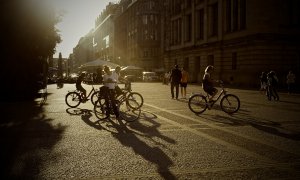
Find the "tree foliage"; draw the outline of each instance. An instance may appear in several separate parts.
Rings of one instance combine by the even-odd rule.
[[[40,87],[38,82],[42,77],[44,75],[47,59],[55,53],[56,44],[61,41],[60,35],[55,27],[55,25],[59,22],[60,18],[56,13],[53,8],[46,3],[46,0],[6,0],[1,2],[0,17],[0,23],[2,24],[1,33],[3,37],[1,41],[1,47],[6,47],[1,49],[1,74],[0,79],[3,84],[0,93],[0,101],[5,100],[11,100],[15,99],[20,100],[33,98]]]

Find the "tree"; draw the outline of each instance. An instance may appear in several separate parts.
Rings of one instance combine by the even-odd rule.
[[[58,64],[58,74],[59,78],[62,78],[63,76],[63,66],[62,68],[63,61],[61,52],[59,53]]]
[[[56,44],[60,42],[61,40],[55,25],[59,22],[60,18],[50,6],[43,0],[6,0],[1,2],[0,11],[0,22],[3,28],[0,30],[3,37],[1,41],[1,46],[6,47],[1,49],[1,55],[3,58],[0,65],[0,81],[5,88],[1,88],[0,93],[0,101],[32,99],[36,94],[39,89],[38,81],[44,76],[43,72],[47,63],[47,59],[55,53]]]

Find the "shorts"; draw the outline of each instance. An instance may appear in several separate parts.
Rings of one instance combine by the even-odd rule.
[[[180,86],[186,88],[187,87],[187,83],[180,83]]]
[[[203,88],[205,92],[206,92],[210,95],[213,95],[217,90],[217,89],[211,86],[208,86]]]
[[[84,93],[86,93],[86,90],[81,86],[77,86],[76,89]]]

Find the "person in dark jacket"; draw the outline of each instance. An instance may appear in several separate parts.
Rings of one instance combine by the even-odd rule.
[[[176,90],[176,99],[178,99],[179,91],[179,86],[182,76],[182,74],[178,67],[178,65],[174,65],[176,66],[172,69],[169,81],[171,82],[171,95],[173,100],[175,96],[174,95],[174,87]]]
[[[277,92],[278,79],[276,75],[275,71],[271,71],[267,74],[268,84],[268,93],[267,91],[268,100],[271,100],[272,98],[273,96],[274,100],[278,100],[277,101],[279,100],[279,96]]]

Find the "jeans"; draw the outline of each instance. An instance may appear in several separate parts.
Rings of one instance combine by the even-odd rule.
[[[178,99],[179,91],[179,83],[175,82],[171,82],[171,94],[173,99],[174,97],[174,86],[176,89],[176,99]]]

